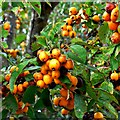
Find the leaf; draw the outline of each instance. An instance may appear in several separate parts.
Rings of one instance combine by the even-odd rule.
[[[28,71],[36,70],[40,69],[40,66],[30,66],[29,68],[25,68],[25,70],[30,70]]]
[[[27,60],[23,62],[19,64],[18,64],[17,68],[18,66],[18,71],[13,71],[12,75],[11,73],[10,84],[10,90],[12,93],[14,86],[14,84],[16,80],[19,75],[23,70],[25,66],[29,63],[29,60]]]
[[[50,93],[48,89],[44,89],[44,90],[40,95],[40,97],[44,105],[45,107],[46,105],[46,107],[49,111],[54,112],[54,108],[53,110],[52,105],[50,99]]]
[[[93,99],[88,103],[87,110],[88,111],[92,110],[90,109],[93,108],[94,103],[95,105],[95,100]]]
[[[1,46],[4,48],[8,48],[8,46],[6,42],[1,42]]]
[[[81,118],[82,119],[84,115],[84,114],[87,110],[86,104],[84,99],[82,95],[76,94],[75,93],[75,98],[74,105],[75,109],[74,107],[75,114],[77,118]]]
[[[41,15],[41,3],[39,2],[30,2],[30,3],[35,11],[36,11],[39,16]]]
[[[118,4],[119,12],[118,11],[119,15],[118,13],[118,20],[117,18],[116,22],[120,22],[120,4]]]
[[[33,75],[34,74],[27,74],[29,75],[25,76],[25,80],[28,81],[34,80]]]
[[[29,86],[26,90],[23,95],[23,99],[22,99],[24,103],[28,103],[27,102],[31,104],[33,104],[35,101],[35,95],[37,91],[37,87],[35,86]]]
[[[3,38],[7,38],[7,37],[9,34],[8,30],[6,30],[2,27],[0,27],[0,32],[3,34],[0,34],[0,38],[3,37]]]
[[[101,24],[101,27],[100,27],[98,32],[100,40],[104,43],[107,43],[106,40],[108,34],[109,28],[108,27],[108,23],[106,22],[104,22],[102,26]]]
[[[34,109],[37,110],[41,110],[45,107],[44,106],[42,99],[39,99],[34,106]]]
[[[104,81],[100,86],[100,88],[106,91],[111,94],[113,94],[114,87],[112,83],[108,81]]]
[[[67,76],[61,76],[59,79],[61,82],[69,86],[70,84],[71,86],[71,82]]]
[[[35,114],[33,108],[30,106],[28,110],[27,115],[32,119],[30,120],[35,120]]]
[[[32,45],[32,50],[33,52],[37,50],[42,46],[36,42],[33,42]]]
[[[5,109],[3,109],[2,112],[2,119],[0,120],[5,120],[8,114],[9,110]],[[1,117],[0,116],[0,118],[1,118]]]
[[[37,112],[36,110],[35,115],[37,120],[49,120],[45,114],[41,112]]]
[[[15,97],[11,94],[9,94],[5,99],[5,104],[6,108],[7,108],[13,112],[14,113],[15,113],[18,107],[18,105]]]
[[[81,45],[72,45],[70,46],[71,53],[74,53],[70,55],[70,53],[68,53],[68,56],[74,60],[82,63],[85,63],[86,62],[86,55],[88,54],[86,53],[86,49],[82,46]],[[73,54],[75,54],[73,55]],[[75,56],[76,56],[76,57]],[[74,57],[75,57],[75,58]]]
[[[3,11],[7,9],[8,7],[8,3],[10,2],[2,2],[2,9]]]
[[[94,85],[95,85],[104,81],[104,75],[102,73],[98,72],[97,73],[93,72],[92,71],[90,78],[93,86]]]
[[[46,3],[51,7],[52,7],[50,2],[47,0],[45,0]]]
[[[15,42],[18,44],[25,40],[26,39],[26,35],[22,33],[18,35],[17,35],[15,39]]]
[[[100,88],[94,88],[99,92],[98,95],[98,99],[101,100],[112,102],[113,101],[118,104],[118,100],[114,97],[115,96],[111,94],[104,90]]]
[[[19,7],[19,6],[23,8],[24,8],[24,4],[21,2],[17,2],[17,0],[13,2],[12,1],[12,6],[15,7]]]
[[[41,45],[45,47],[46,45],[47,47],[46,38],[45,36],[36,36],[38,35],[35,36],[37,40],[36,42]]]
[[[115,57],[117,57],[120,53],[120,45],[118,46],[117,47],[115,51]]]
[[[119,66],[118,61],[115,57],[113,53],[110,58],[110,64],[112,71],[115,70],[117,70],[118,66]]]

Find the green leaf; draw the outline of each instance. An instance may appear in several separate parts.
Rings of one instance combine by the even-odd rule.
[[[31,104],[33,104],[35,101],[35,95],[37,91],[37,86],[29,86],[26,90],[23,95],[23,99],[22,99],[24,103],[28,103],[27,102]]]
[[[39,2],[30,2],[30,3],[35,11],[36,11],[39,16],[41,15],[41,3]]]
[[[3,12],[4,10],[8,9],[8,3],[10,2],[2,2],[2,8]]]
[[[88,103],[87,110],[88,111],[92,110],[90,109],[93,108],[94,103],[95,105],[95,100],[93,99]]]
[[[41,110],[45,107],[44,106],[42,99],[39,99],[34,106],[34,109],[37,110]]]
[[[35,36],[37,40],[36,42],[41,45],[45,47],[46,45],[47,47],[46,38],[45,36],[36,36],[38,35]]]
[[[63,76],[59,78],[60,81],[68,86],[72,85],[71,84],[71,82],[67,76]]]
[[[90,75],[91,79],[90,77],[92,84],[93,85],[95,85],[104,81],[104,75],[103,74],[98,72],[96,73],[92,72],[91,77]]]
[[[32,50],[33,52],[37,50],[42,46],[36,42],[33,42],[32,45]]]
[[[40,97],[44,105],[45,107],[46,105],[46,107],[49,111],[54,112],[54,108],[53,110],[52,105],[50,99],[50,93],[48,89],[44,89],[44,90],[40,95]]]
[[[102,26],[101,24],[101,27],[100,27],[98,32],[100,40],[104,43],[107,43],[106,40],[109,30],[107,21],[106,23],[105,21]]]
[[[100,88],[106,91],[111,94],[113,94],[114,87],[112,83],[108,81],[104,81],[100,86]]]
[[[112,54],[110,58],[110,64],[112,71],[115,70],[117,70],[119,65],[118,62],[117,58],[113,55],[115,54]]]
[[[19,6],[23,8],[24,8],[24,4],[22,2],[18,2],[17,0],[13,2],[12,1],[12,6],[15,7],[19,7]]]
[[[25,61],[19,64],[18,64],[17,68],[18,66],[18,71],[13,71],[12,75],[11,73],[10,84],[10,90],[12,93],[14,86],[14,84],[16,80],[19,75],[23,70],[25,66],[29,63],[29,60],[28,60],[26,61]]]
[[[26,39],[26,35],[22,33],[18,35],[17,35],[15,39],[15,42],[18,44],[25,40]]]
[[[75,109],[74,107],[76,117],[79,118],[81,118],[82,119],[84,115],[84,114],[87,110],[86,104],[84,99],[82,95],[76,94],[75,93],[75,98],[74,105]]]
[[[25,80],[28,81],[34,80],[33,75],[34,74],[27,74],[29,75],[25,76]]]
[[[28,110],[27,114],[30,118],[31,120],[35,120],[36,116],[35,118],[35,114],[34,109],[30,106]]]
[[[6,30],[2,28],[2,32],[1,30],[1,26],[0,28],[0,32],[2,33],[0,36],[1,37],[7,38],[7,37],[9,34],[10,33]]]
[[[104,90],[100,88],[94,88],[99,92],[98,95],[98,99],[101,100],[112,102],[113,101],[118,104],[118,100],[115,98],[113,94],[111,94]]]
[[[36,110],[35,115],[37,120],[49,120],[45,114],[40,112],[37,112]]]
[[[15,97],[11,94],[9,94],[5,99],[5,104],[6,108],[7,108],[13,112],[14,113],[15,113],[18,107],[18,105]]]
[[[8,48],[8,46],[6,42],[1,42],[1,46],[4,48]]]
[[[87,56],[86,50],[83,46],[79,45],[71,45],[70,47],[71,53],[68,53],[68,56],[72,59],[79,62],[84,63],[86,62],[86,54]]]
[[[40,66],[30,66],[29,68],[25,68],[25,70],[27,70],[31,71],[40,69]]]
[[[115,51],[115,57],[117,57],[120,53],[120,45],[118,46],[117,47]]]
[[[3,109],[2,112],[2,119],[0,120],[5,120],[8,114],[9,110],[5,109]],[[1,117],[0,116],[0,118],[1,118]]]
[[[120,22],[120,4],[118,4],[119,11],[118,18],[116,21],[116,22]]]

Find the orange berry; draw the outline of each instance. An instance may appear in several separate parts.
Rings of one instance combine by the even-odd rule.
[[[24,76],[26,76],[31,73],[28,71],[24,71],[23,75],[24,73]]]
[[[43,75],[47,74],[48,72],[48,70],[46,70],[45,65],[43,65],[40,70]]]
[[[111,15],[111,21],[115,22],[118,18],[119,12],[118,6],[112,10]]]
[[[11,73],[15,70],[18,71],[18,67],[16,66],[12,66],[10,69],[10,73]]]
[[[65,23],[62,27],[61,25],[61,29],[63,30],[67,30],[67,25]]]
[[[102,113],[101,112],[97,112],[95,113],[94,114],[94,119],[102,119],[104,117]]]
[[[60,84],[62,82],[58,79],[54,79],[55,84]]]
[[[110,21],[110,14],[105,11],[102,16],[102,19],[105,21]]]
[[[66,89],[62,88],[61,88],[60,92],[61,96],[67,98],[68,92]]]
[[[110,30],[117,30],[119,24],[116,22],[108,21],[108,26]]]
[[[115,73],[112,73],[110,77],[112,79],[110,80],[114,80],[116,81],[120,78],[119,77],[118,73],[114,72]]]
[[[75,76],[71,76],[70,78],[70,82],[71,81],[73,86],[76,86],[78,82],[78,80]]]
[[[60,62],[56,59],[51,59],[49,65],[49,69],[52,70],[58,70],[60,67]]]
[[[61,111],[62,116],[63,115],[67,115],[69,112],[69,111],[63,108]]]
[[[23,85],[21,84],[20,83],[17,87],[17,88],[19,92],[23,92],[24,88],[23,90]]]
[[[37,87],[38,85],[41,89],[42,88],[46,85],[45,84],[43,80],[38,80],[37,83]]]
[[[39,72],[37,72],[33,74],[34,79],[37,81],[37,80],[41,80],[43,77],[43,75]]]
[[[70,33],[66,30],[63,30],[62,33],[61,33],[63,37],[70,35],[68,34]]]
[[[9,82],[11,77],[11,73],[5,75],[5,79],[8,83]]]
[[[54,79],[58,79],[60,76],[60,71],[56,70],[58,71],[52,71],[52,78]]]
[[[54,105],[58,106],[60,99],[59,97],[55,97],[53,100]]]
[[[40,51],[42,52],[39,54],[39,57],[40,61],[45,62],[49,59],[49,58],[48,54],[44,51]]]
[[[52,57],[57,59],[59,57],[61,53],[59,49],[57,48],[55,48],[53,49],[51,55],[52,53]]]
[[[76,15],[78,12],[76,8],[77,7],[71,7],[69,10],[69,15]]]
[[[69,70],[74,68],[74,64],[72,60],[70,59],[68,59],[64,65],[65,68]]]
[[[14,85],[13,94],[16,94],[17,92],[17,85]]]
[[[72,15],[71,14],[70,19],[72,19],[72,21],[75,21],[76,19],[76,15]]]
[[[16,29],[19,29],[20,28],[20,24],[16,24]]]
[[[76,32],[75,31],[71,31],[70,30],[69,35],[71,38],[75,38],[76,36]]]
[[[115,4],[111,2],[107,2],[105,8],[106,12],[111,13],[111,11],[115,8]]]
[[[100,17],[98,15],[94,15],[92,18],[93,21],[98,22],[100,21]]]
[[[9,22],[5,22],[3,26],[4,29],[6,30],[10,30],[10,23]]]
[[[41,50],[41,49],[37,51],[37,56],[39,56],[39,55],[43,50]]]
[[[120,91],[120,85],[116,87],[115,90]]]
[[[62,97],[60,97],[59,106],[66,107],[68,104],[68,100],[67,102],[66,98]]]
[[[23,87],[26,88],[28,87],[29,83],[30,82],[26,81],[23,83]]]
[[[26,106],[21,110],[25,113],[27,113],[28,109],[28,107]]]
[[[61,54],[58,59],[59,62],[61,63],[65,63],[66,61],[66,56],[63,54]]]
[[[70,18],[68,18],[65,20],[66,24],[67,25],[71,25],[72,23],[72,19]]]
[[[116,32],[114,32],[111,37],[111,39],[112,43],[116,44],[120,43],[120,34]]]
[[[68,32],[73,30],[72,26],[71,25],[67,25],[67,30]]]
[[[23,104],[23,102],[21,101],[19,102],[18,103],[18,108],[22,108]]]
[[[17,19],[15,22],[17,23],[15,24],[20,24],[20,20]]]
[[[46,84],[51,84],[52,82],[52,76],[51,76],[47,74],[43,76],[43,80],[45,83]]]

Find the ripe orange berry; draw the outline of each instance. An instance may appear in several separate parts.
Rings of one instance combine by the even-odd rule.
[[[45,82],[42,80],[38,80],[37,82],[37,86],[40,86],[38,87],[43,88],[45,86]]]
[[[66,24],[67,25],[71,25],[72,23],[72,19],[70,18],[68,18],[65,20]]]
[[[54,79],[55,84],[60,84],[62,82],[58,79]]]
[[[5,75],[5,80],[9,82],[9,81],[11,77],[11,73]]]
[[[116,87],[115,90],[120,91],[120,85]]]
[[[28,87],[29,83],[30,82],[26,81],[23,83],[23,87],[26,88]]]
[[[98,15],[94,15],[92,18],[93,21],[98,22],[100,21],[100,17]]]
[[[53,49],[51,55],[52,53],[52,57],[57,59],[59,57],[61,53],[59,49],[57,48],[55,48]]]
[[[16,29],[19,29],[20,28],[20,24],[16,24]]]
[[[28,71],[24,71],[23,75],[24,73],[24,76],[26,76],[31,73]]]
[[[71,76],[70,78],[70,82],[71,81],[73,86],[76,86],[78,82],[78,80],[75,76]]]
[[[63,30],[61,34],[63,37],[70,35],[69,34],[69,32],[67,30]]]
[[[60,62],[56,59],[51,59],[49,65],[49,69],[52,70],[58,70],[60,67]]]
[[[13,94],[16,94],[17,92],[17,85],[14,85]]]
[[[39,54],[44,50],[41,49],[37,51],[37,56],[39,56]]]
[[[94,114],[94,119],[102,119],[104,117],[102,113],[101,112],[97,112],[95,113]]]
[[[76,8],[77,7],[71,7],[69,10],[69,15],[76,15],[78,12]]]
[[[76,36],[76,32],[75,31],[71,31],[70,30],[69,35],[71,38],[75,38]]]
[[[52,78],[54,79],[58,79],[60,76],[60,71],[58,70],[56,71],[52,71]]]
[[[24,88],[23,90],[23,85],[21,84],[20,83],[17,87],[17,88],[19,92],[23,92]]]
[[[10,23],[9,22],[5,22],[3,26],[4,29],[6,30],[10,30]]]
[[[23,104],[22,100],[21,102],[20,100],[18,103],[18,108],[22,108]]]
[[[118,6],[112,10],[111,15],[111,21],[115,22],[118,18],[119,12]]]
[[[74,99],[72,99],[68,101],[68,104],[66,108],[69,110],[75,109],[74,108]]]
[[[39,55],[39,57],[40,61],[45,62],[49,59],[49,58],[48,54],[44,51],[42,51]]]
[[[111,39],[112,43],[116,44],[120,43],[120,34],[118,32],[114,32],[111,37]]]
[[[81,21],[81,16],[80,15],[76,15],[76,24],[79,24]]]
[[[61,88],[60,92],[61,96],[67,98],[68,93],[67,89]]]
[[[115,4],[110,2],[107,2],[105,8],[106,12],[111,13],[111,11],[115,8]]]
[[[66,56],[63,54],[61,54],[58,59],[58,61],[62,64],[66,62]]]
[[[60,99],[59,97],[55,97],[53,100],[54,105],[58,106]]]
[[[76,19],[76,15],[72,15],[71,14],[70,19],[72,19],[72,21],[75,21]]]
[[[43,80],[45,83],[46,84],[51,84],[53,79],[51,78],[53,77],[47,74],[43,76]]]
[[[67,115],[69,112],[69,111],[63,108],[61,111],[62,116],[63,115]]]
[[[68,59],[64,65],[65,68],[69,70],[74,68],[74,64],[72,60],[70,59]]]
[[[18,67],[16,66],[12,66],[10,69],[10,73],[11,73],[15,70],[18,71]]]
[[[43,77],[43,75],[39,72],[37,72],[33,74],[34,79],[37,81],[37,80],[41,80]]]
[[[68,104],[68,100],[67,102],[66,98],[62,97],[60,97],[59,106],[66,107]]]
[[[105,11],[102,16],[102,19],[105,21],[110,21],[110,14]]]
[[[27,113],[28,109],[28,107],[26,106],[21,110],[25,113]]]
[[[110,77],[112,79],[110,80],[114,80],[117,81],[119,78],[118,72],[117,74],[114,70],[114,74],[113,72]]]
[[[108,21],[108,26],[110,30],[117,30],[119,24],[116,22]]]
[[[72,26],[71,25],[67,25],[67,30],[68,32],[73,30]]]
[[[63,30],[67,30],[67,25],[65,23],[62,27],[61,25],[61,29]]]
[[[17,23],[15,24],[20,24],[20,20],[17,19],[15,22]]]

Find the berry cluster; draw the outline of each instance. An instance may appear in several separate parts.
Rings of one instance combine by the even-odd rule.
[[[107,2],[106,5],[105,10],[107,10],[103,13],[102,18],[102,19],[108,23],[108,25],[109,29],[114,31],[111,37],[111,39],[112,43],[116,44],[120,43],[120,22],[117,22],[118,17],[119,13],[119,11],[118,4]]]

